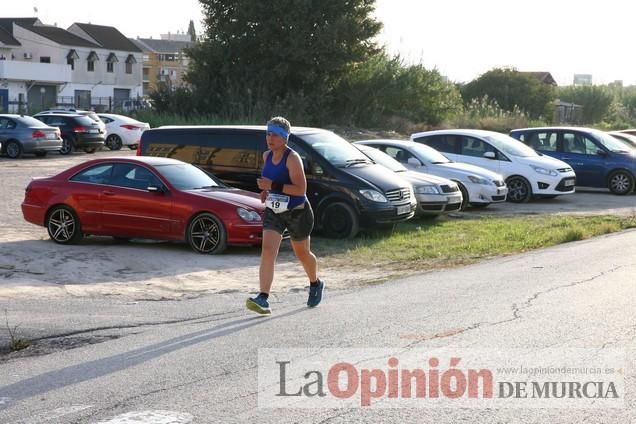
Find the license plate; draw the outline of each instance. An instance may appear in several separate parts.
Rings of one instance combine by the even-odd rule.
[[[50,133],[46,135],[46,138],[50,140],[55,140],[57,139],[57,135],[53,133],[53,134]]]
[[[402,206],[398,206],[397,209],[397,215],[401,215],[404,214],[409,213],[411,209],[410,205],[404,205]]]
[[[564,182],[564,186],[568,187],[569,186],[574,186],[575,182],[574,180],[565,180]]]
[[[99,133],[99,129],[91,129],[90,128],[89,133],[94,134]]]

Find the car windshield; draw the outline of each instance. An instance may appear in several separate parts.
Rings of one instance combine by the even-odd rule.
[[[332,132],[325,131],[317,133],[303,135],[301,138],[310,145],[312,146],[315,151],[332,164],[337,167],[347,167],[359,165],[370,164],[374,163],[370,159],[359,150],[344,139]]]
[[[604,147],[613,152],[618,153],[627,153],[630,149],[623,143],[617,140],[612,136],[600,131],[596,132],[595,130],[594,134],[598,137],[596,138],[602,143]]]
[[[219,182],[214,179],[204,171],[190,164],[168,164],[154,166],[160,174],[170,182],[170,184],[179,190],[192,190],[219,187],[223,187]]]
[[[375,162],[389,169],[394,172],[403,172],[407,170],[401,163],[391,157],[387,154],[375,148],[362,145],[360,145],[360,150],[369,157]]]
[[[509,136],[502,134],[492,133],[483,137],[496,148],[505,154],[520,157],[536,157],[541,156],[536,151],[517,140]]]
[[[413,143],[411,148],[419,157],[425,161],[434,164],[438,164],[449,163],[453,161],[451,161],[441,153],[429,146],[423,144],[417,143]]]

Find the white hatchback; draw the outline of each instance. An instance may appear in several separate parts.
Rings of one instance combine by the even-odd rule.
[[[503,202],[505,201],[508,190],[502,176],[496,173],[480,167],[464,163],[453,162],[436,150],[424,145],[410,141],[386,139],[356,141],[355,143],[375,147],[401,163],[408,169],[449,179],[457,183],[463,195],[462,210],[469,204],[475,207],[485,207],[492,203]]]
[[[526,202],[533,197],[554,197],[565,194],[571,194],[575,192],[576,175],[570,166],[563,161],[540,154],[519,141],[501,133],[490,131],[465,129],[420,132],[411,135],[411,140],[427,145],[441,152],[450,159],[475,165],[485,168],[502,175],[508,186],[508,200],[515,203]]]
[[[106,129],[108,134],[106,138],[105,145],[111,150],[119,150],[123,146],[127,146],[132,150],[136,149],[142,134],[146,129],[151,129],[148,123],[142,122],[126,116],[122,115],[106,113],[99,113],[98,116],[106,125]]]

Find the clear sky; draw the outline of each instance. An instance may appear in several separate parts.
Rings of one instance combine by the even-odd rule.
[[[428,68],[435,68],[453,81],[466,82],[495,67],[513,67],[521,71],[550,71],[560,85],[572,84],[573,73],[592,74],[594,83],[606,83],[621,79],[625,85],[636,84],[636,55],[633,50],[636,4],[629,0],[605,0],[599,1],[562,0],[376,0],[376,16],[385,26],[379,41],[393,53],[400,53],[407,62],[421,63]],[[186,32],[190,19],[194,20],[198,35],[202,32],[202,12],[198,0],[111,0],[89,4],[84,0],[1,0],[0,17],[38,16],[45,24],[54,24],[66,28],[74,22],[89,22],[95,24],[115,26],[128,37],[158,37],[162,33]]]

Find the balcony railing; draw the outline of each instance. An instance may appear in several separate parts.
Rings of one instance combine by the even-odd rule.
[[[71,69],[70,65],[62,64],[40,63],[36,63],[14,60],[0,60],[0,79],[27,81],[45,82],[50,83],[62,83],[71,81]]]

